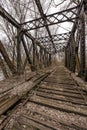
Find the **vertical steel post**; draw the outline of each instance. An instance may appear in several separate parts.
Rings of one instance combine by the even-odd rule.
[[[40,68],[42,68],[43,60],[43,50],[40,46]]]
[[[20,75],[22,71],[22,66],[21,53],[21,32],[19,28],[17,31],[17,73]]]
[[[50,66],[52,61],[51,54],[49,54],[49,55],[49,64]]]
[[[75,72],[76,65],[75,58],[75,41],[74,36],[73,34],[71,41],[71,51],[72,49],[71,54],[71,71],[74,72]]]
[[[42,48],[40,48],[40,61],[42,64],[42,52],[43,52]]]
[[[65,48],[65,67],[67,67],[67,48]]]
[[[49,66],[49,54],[47,52],[47,66]]]
[[[85,22],[84,15],[81,19],[81,31],[82,29],[81,34],[81,38],[80,49],[80,53],[81,67],[81,76],[83,76],[85,72]]]
[[[35,67],[35,61],[36,53],[35,44],[36,43],[32,42],[33,46],[33,64]]]
[[[44,50],[44,62],[45,68],[47,65],[47,60],[46,56],[47,54]]]

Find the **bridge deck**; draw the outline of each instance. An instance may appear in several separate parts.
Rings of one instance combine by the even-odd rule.
[[[22,86],[22,90],[20,90],[16,88],[11,90],[11,95],[10,95],[12,102],[13,100],[15,95],[15,99],[13,103],[15,106],[5,113],[1,109],[5,108],[2,105],[6,103],[7,99],[6,99],[4,103],[3,102],[4,98],[0,104],[0,109],[1,119],[1,127],[2,129],[3,125],[5,130],[87,130],[87,91],[82,88],[82,85],[78,84],[77,81],[75,81],[70,73],[64,67],[60,65],[53,69],[52,68],[44,73],[38,73],[40,74],[33,73],[28,79],[25,83],[24,83],[23,79],[20,85],[20,89]],[[19,97],[22,99],[19,103],[15,104],[15,103]],[[26,94],[26,92],[29,91],[25,97],[25,95],[21,95],[20,93],[24,93],[24,90]],[[27,81],[27,91],[25,91],[25,84]],[[14,93],[15,89],[17,89],[16,91],[14,95]],[[9,88],[9,86],[7,83],[7,87]],[[2,83],[1,85],[5,83],[0,82]]]

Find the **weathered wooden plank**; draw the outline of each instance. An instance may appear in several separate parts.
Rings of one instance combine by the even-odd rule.
[[[70,81],[64,80],[66,81],[62,80],[57,80],[53,79],[49,80],[50,79],[45,79],[44,82],[50,82],[60,84],[65,84],[74,85],[76,84],[72,81]]]
[[[46,115],[48,114],[43,111],[39,111],[38,109],[31,110],[33,109],[29,108],[29,111],[33,114],[31,115],[35,115],[36,114],[41,116],[47,119],[52,120],[56,122],[57,122],[57,124],[61,125],[63,127],[64,125],[67,129],[70,128],[68,129],[72,128],[78,130],[87,130],[86,125],[85,127],[83,123],[83,125],[79,123],[79,127],[78,124],[77,125],[75,121],[73,124],[68,121],[67,122],[61,119],[56,118],[58,117],[52,118],[52,116],[50,115]],[[27,115],[28,117],[30,116],[28,115]]]
[[[49,94],[52,93],[50,94],[62,95],[68,97],[76,98],[79,99],[83,99],[83,97],[79,94],[70,93],[66,93],[59,91],[55,91],[44,89],[39,88],[38,91],[40,92],[44,92]]]
[[[0,104],[0,116],[2,114],[12,106],[14,105],[12,104],[14,104],[20,99],[16,96],[12,98],[10,98],[8,99],[1,103],[3,104]]]
[[[12,90],[10,94],[9,93],[9,98],[7,97],[4,101],[0,103],[0,115],[4,113],[6,111],[17,102],[22,98],[22,96],[26,95],[26,94],[38,84],[45,78],[50,74],[50,72],[46,72],[48,73],[45,73],[41,75],[39,75],[39,77],[34,81],[36,82],[30,82],[32,81],[21,83],[23,84],[20,84],[13,89]]]
[[[78,87],[75,85],[63,84],[54,83],[48,82],[44,82],[44,81],[40,83],[40,86],[44,86],[42,87],[46,86],[50,87],[51,86],[53,88],[62,88],[70,90],[77,90],[75,91],[81,90],[82,92],[82,90],[78,85]]]
[[[63,87],[59,87],[55,86],[57,87],[49,86],[44,86],[46,85],[42,86],[40,85],[39,87],[43,89],[51,90],[56,91],[67,92],[76,94],[80,94],[79,91],[75,90],[76,89],[71,90],[68,88]]]
[[[18,122],[20,122],[20,124],[24,124],[29,127],[30,125],[38,129],[43,130],[53,130],[53,127],[49,126],[49,125],[50,124],[46,125],[46,122],[43,122],[37,119],[31,117],[29,116],[23,115],[19,118]],[[55,128],[54,130],[56,130]]]
[[[57,109],[61,111],[70,112],[68,113],[73,113],[85,116],[87,116],[87,109],[84,109],[79,107],[79,109],[76,108],[78,107],[72,106],[74,105],[70,106],[62,103],[53,102],[55,101],[51,99],[46,99],[42,97],[34,95],[35,96],[31,97],[30,101],[32,102],[46,106]]]
[[[34,91],[32,92],[34,93],[38,96],[45,97],[43,98],[53,99],[55,101],[59,100],[57,101],[59,101],[73,103],[71,104],[83,105],[87,106],[84,100],[73,98],[71,98],[69,97],[70,98],[60,95],[49,94],[51,93],[48,94],[43,92],[40,92],[36,91],[38,92]],[[79,106],[78,105],[78,107],[79,107]]]
[[[39,124],[40,124],[45,127],[46,130],[57,130],[58,129],[57,126],[53,126],[53,123],[52,125],[49,121],[49,123],[44,120],[40,119],[39,120],[36,116],[36,118],[32,116],[23,115],[23,117],[27,118],[28,119],[38,123]],[[48,120],[47,118],[46,120]],[[42,130],[42,129],[41,128],[41,130]]]

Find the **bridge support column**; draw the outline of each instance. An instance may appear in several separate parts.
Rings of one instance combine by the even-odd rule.
[[[51,54],[49,54],[49,65],[51,65],[51,59],[52,61],[51,57]]]
[[[67,66],[70,71],[70,64],[71,58],[70,60],[71,57],[70,46],[69,44],[68,49],[67,54],[68,52],[67,58],[68,66]]]
[[[70,71],[75,72],[76,63],[75,60],[75,47],[74,36],[72,36],[71,40],[67,47],[65,49],[65,65]]]
[[[75,54],[75,45],[76,47],[75,42],[74,36],[73,34],[71,41],[71,71],[74,72],[75,72],[76,65]]]
[[[47,54],[44,50],[44,66],[47,67]]]
[[[21,37],[22,39],[21,29],[18,29],[17,32],[17,73],[19,76],[22,72],[22,66],[21,53],[21,39],[22,41]]]
[[[43,50],[44,49],[40,48],[40,68],[42,68],[43,64]]]
[[[47,63],[48,61],[47,62],[48,59],[46,51],[44,49],[43,54],[43,61],[44,67],[47,67]]]
[[[35,59],[36,55],[35,44],[36,43],[32,42],[33,46],[33,64],[35,67]]]
[[[47,66],[49,66],[49,54],[47,52]]]
[[[81,76],[84,76],[85,72],[85,65],[86,67],[85,63],[86,65],[85,60],[86,60],[85,55],[85,24],[84,15],[81,20],[81,31],[82,29],[81,33],[81,37],[80,50],[80,55],[81,69]]]
[[[67,67],[67,48],[65,48],[65,67]]]
[[[49,58],[48,53],[46,53],[46,68],[48,65],[49,60],[48,62]]]
[[[32,40],[33,48],[33,54],[32,52],[33,56],[32,54],[33,58],[32,56],[33,60],[32,67],[32,71],[35,71],[36,69],[36,46],[34,42]]]

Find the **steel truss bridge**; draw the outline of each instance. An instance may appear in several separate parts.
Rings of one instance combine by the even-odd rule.
[[[40,17],[23,23],[18,23],[1,5],[0,8],[0,16],[4,18],[5,19],[16,28],[18,33],[17,34],[17,73],[21,74],[21,51],[20,47],[21,43],[23,44],[27,59],[33,70],[35,66],[35,55],[38,55],[38,58],[39,62],[40,62],[46,66],[50,65],[52,62],[52,56],[58,53],[64,52],[65,56],[65,65],[70,71],[74,72],[77,70],[78,73],[80,77],[85,76],[85,78],[87,74],[86,73],[86,41],[85,28],[86,24],[85,23],[85,19],[87,7],[87,2],[83,0],[77,6],[58,12],[48,15],[44,14],[43,8],[41,4],[40,0],[35,0],[39,13],[40,13]],[[56,34],[56,35],[52,33],[50,27],[55,25],[57,26],[62,23],[65,24],[63,23],[68,22],[73,24],[71,31],[67,31],[67,33]],[[46,36],[36,38],[31,35],[30,31],[35,30],[36,28],[37,32],[39,28],[43,28],[46,30],[47,34]],[[33,48],[33,56],[31,60],[31,58],[28,51],[28,46],[27,48],[25,37],[29,38],[32,42]],[[37,47],[39,47],[39,52],[37,52]]]

